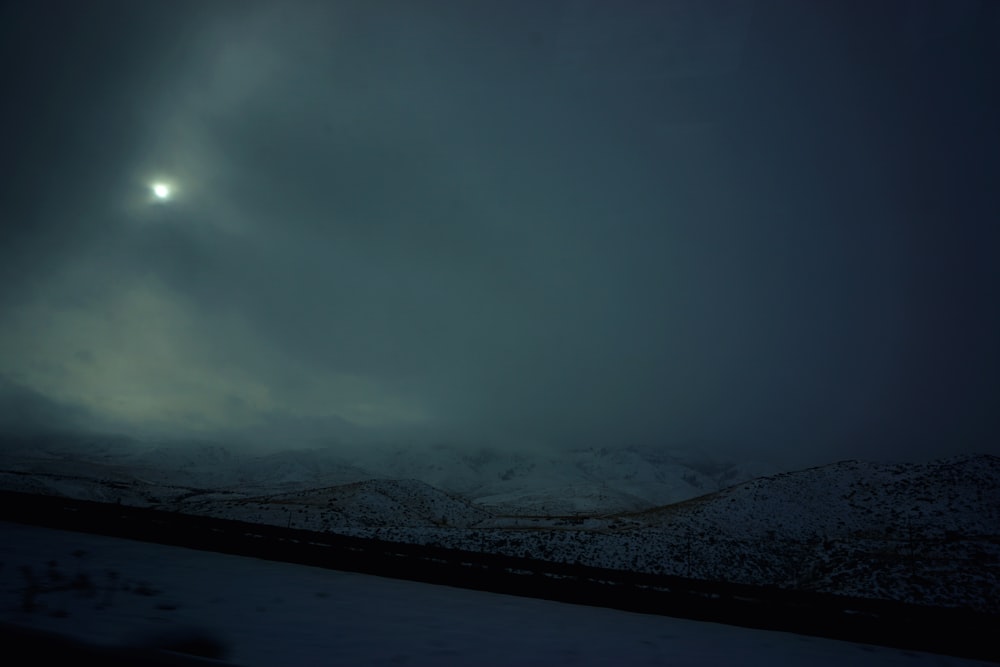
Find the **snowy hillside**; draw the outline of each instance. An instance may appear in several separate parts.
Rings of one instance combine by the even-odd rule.
[[[491,517],[488,513],[463,500],[456,498],[417,480],[370,480],[340,486],[239,499],[217,499],[202,496],[175,506],[187,513],[208,515],[244,521],[323,531],[355,528],[448,526],[455,528],[467,528]]]
[[[417,481],[376,480],[314,490],[255,497],[192,495],[174,507],[199,514],[448,547],[646,572],[973,608],[986,611],[1000,611],[1000,458],[979,455],[923,464],[875,464],[851,461],[765,477],[680,503],[637,512],[533,516],[496,514]],[[572,495],[563,504],[581,501]]]
[[[678,515],[703,532],[723,532],[727,535],[758,538],[775,531],[786,537],[797,539],[867,537],[899,540],[941,538],[953,533],[972,535],[996,534],[1000,526],[1000,458],[989,456],[969,456],[922,464],[877,464],[849,461],[757,479],[721,492],[684,503],[643,513],[636,519],[649,525],[662,525]]]
[[[995,613],[1000,611],[1000,458],[989,456],[972,456],[919,465],[868,464],[852,461],[759,479],[714,494],[649,511],[600,517],[527,518],[514,522],[496,519],[469,531],[400,528],[380,531],[383,538],[630,570],[951,606],[963,606]]]
[[[519,515],[555,515],[623,512],[658,506],[698,496],[774,471],[770,466],[717,461],[683,452],[664,452],[650,447],[592,448],[563,451],[503,451],[491,448],[472,449],[442,445],[430,448],[386,448],[355,454],[357,465],[382,477],[418,479],[438,488],[466,497],[495,513]]]
[[[24,449],[4,457],[0,488],[170,509],[201,515],[479,551],[630,570],[1000,611],[1000,458],[971,456],[921,464],[878,464],[850,461],[738,482],[750,469],[638,449],[595,449],[535,455],[487,450],[467,451],[454,448],[381,450],[340,457],[325,449],[262,455],[237,454],[218,446],[123,448],[116,445],[87,458],[70,447]],[[652,498],[684,498],[653,508]]]
[[[326,487],[374,479],[414,479],[477,503],[490,512],[509,515],[561,515],[637,511],[699,496],[773,471],[773,467],[722,462],[684,453],[635,448],[594,448],[568,451],[524,452],[452,446],[389,447],[339,451],[332,448],[251,453],[216,443],[146,443],[113,439],[67,437],[0,446],[0,470],[35,473],[101,481],[101,489],[48,490],[90,500],[115,499],[115,492],[107,490],[105,482],[121,482],[133,489],[142,484],[189,489],[224,490],[248,496]]]

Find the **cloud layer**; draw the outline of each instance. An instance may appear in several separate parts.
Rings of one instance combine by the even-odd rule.
[[[340,439],[378,437],[565,446],[630,443],[701,446],[739,451],[901,456],[998,447],[998,294],[995,180],[1000,133],[986,109],[996,100],[983,64],[996,54],[997,18],[986,3],[887,3],[876,11],[748,3],[668,2],[646,13],[594,3],[481,4],[386,2],[180,3],[168,15],[139,3],[103,2],[57,12],[31,6],[8,10],[9,49],[22,63],[6,125],[20,130],[6,162],[0,372],[8,382],[127,430],[160,433],[262,433]],[[148,187],[160,179],[176,188],[171,201],[155,203]]]

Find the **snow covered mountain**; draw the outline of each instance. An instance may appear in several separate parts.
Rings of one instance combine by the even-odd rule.
[[[357,465],[387,478],[413,478],[469,499],[494,513],[509,515],[565,515],[633,511],[688,499],[774,471],[774,466],[716,461],[702,456],[637,447],[593,448],[563,451],[510,451],[487,448],[472,449],[443,445],[431,448],[390,448],[357,454]]]
[[[43,439],[0,448],[0,470],[48,476],[45,488],[54,493],[99,500],[116,497],[105,482],[127,483],[133,489],[141,485],[220,490],[247,496],[326,487],[374,479],[414,479],[476,503],[492,513],[527,516],[608,513],[640,510],[688,499],[774,471],[775,467],[721,462],[697,455],[638,448],[593,448],[580,450],[536,452],[450,446],[390,447],[340,451],[331,448],[254,453],[212,442],[155,444],[111,439],[68,437]],[[53,475],[76,479],[73,491],[59,491]],[[102,487],[89,491],[80,484],[90,478]]]
[[[993,613],[1000,612],[1000,458],[983,454],[923,464],[878,464],[850,461],[757,479],[713,494],[651,510],[602,517],[538,518],[514,522],[498,519],[468,531],[394,529],[381,535],[387,538],[622,569],[949,606],[962,606]]]
[[[246,521],[321,531],[339,531],[356,528],[405,527],[412,528],[433,526],[437,527],[468,528],[491,517],[489,513],[464,500],[452,496],[417,480],[367,480],[338,486],[254,497],[234,498],[208,495],[196,497],[174,506],[181,511]]]

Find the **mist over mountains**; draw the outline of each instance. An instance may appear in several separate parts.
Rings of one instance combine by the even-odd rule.
[[[214,442],[146,443],[127,438],[58,435],[8,439],[0,455],[6,470],[123,482],[132,480],[159,485],[224,490],[245,495],[260,491],[294,491],[378,479],[413,479],[504,513],[562,514],[640,510],[710,493],[776,470],[766,463],[741,463],[695,453],[636,447],[532,451],[508,451],[496,448],[472,448],[452,445],[349,448],[284,449],[260,452]]]

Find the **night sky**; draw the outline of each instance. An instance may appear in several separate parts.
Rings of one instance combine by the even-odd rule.
[[[295,443],[388,441],[559,447],[636,445],[698,448],[747,456],[919,458],[1000,450],[1000,7],[994,0],[776,1],[430,0],[198,1],[27,0],[0,4],[0,169],[0,432],[12,434],[48,429]]]

